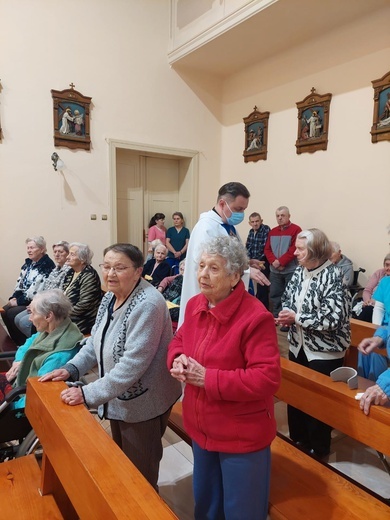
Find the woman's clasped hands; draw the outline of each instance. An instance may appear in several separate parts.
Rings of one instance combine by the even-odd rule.
[[[200,387],[205,387],[205,377],[206,369],[199,363],[194,359],[183,354],[182,354],[173,360],[173,365],[170,371],[171,374],[174,378],[183,383],[188,383]]]

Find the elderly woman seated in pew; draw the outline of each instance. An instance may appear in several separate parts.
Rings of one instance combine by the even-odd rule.
[[[377,280],[376,287],[373,287],[371,305],[375,305],[372,312],[372,323],[379,325],[387,325],[390,321],[390,255],[386,255],[384,262],[384,269],[377,271],[373,276],[377,275]],[[374,352],[367,352],[364,347],[359,349],[358,362],[358,374],[363,377],[371,380],[376,381],[380,374],[387,370],[388,366],[388,358]]]
[[[66,262],[69,252],[69,243],[66,241],[61,241],[53,244],[53,255],[55,263],[55,267],[49,274],[40,290],[45,291],[51,289],[60,288],[61,290],[66,274],[71,268]],[[29,320],[30,310],[28,306],[27,308],[16,316],[15,320],[15,324],[18,328],[25,336],[26,339],[32,335],[33,325],[30,319]]]
[[[376,270],[369,279],[363,291],[363,300],[357,304],[357,309],[353,309],[351,310],[357,312],[353,317],[361,321],[372,322],[381,325],[383,317],[380,312],[380,306],[377,306],[378,315],[373,320],[373,314],[375,303],[374,294],[380,283],[383,278],[390,276],[390,254],[387,254],[384,259],[383,264],[383,268]]]
[[[270,445],[276,433],[273,396],[280,384],[279,353],[273,316],[268,312],[261,302],[247,292],[241,278],[249,262],[244,246],[234,237],[217,237],[204,244],[198,267],[197,276],[201,294],[190,299],[186,307],[184,322],[170,344],[167,363],[173,377],[185,384],[183,406],[184,427],[191,438],[194,457],[193,483],[195,500],[195,519],[240,518],[247,520],[263,520],[267,518],[270,475]]]
[[[71,302],[73,307],[70,317],[84,335],[89,335],[94,324],[97,313],[102,297],[101,281],[98,273],[91,264],[93,253],[87,244],[74,242],[69,245],[69,253],[66,263],[71,268],[66,275],[62,288]]]
[[[69,318],[72,307],[68,298],[58,288],[46,291],[41,292],[34,297],[31,306],[30,319],[36,328],[37,333],[27,340],[25,344],[18,349],[15,356],[15,360],[7,373],[0,375],[0,402],[13,387],[25,385],[28,377],[41,376],[61,366],[73,357],[79,351],[79,342],[84,338],[77,326]],[[24,407],[24,397],[15,403],[15,407]]]
[[[179,274],[167,277],[162,280],[157,288],[162,294],[167,303],[171,319],[173,323],[177,323],[179,318],[180,302],[183,282],[183,278],[185,267],[185,259],[179,263]]]
[[[383,405],[390,402],[390,367],[385,372],[381,373],[376,382],[376,384],[368,388],[364,393],[360,400],[360,407],[366,415],[368,415],[372,404],[377,405]],[[371,352],[376,348],[387,348],[387,357],[390,358],[390,324],[385,327],[381,327],[376,330],[373,337],[364,339],[358,346],[359,350],[367,354]]]
[[[54,262],[50,259],[46,252],[46,240],[41,236],[35,236],[37,237],[27,238],[25,242],[27,246],[27,258],[21,268],[20,274],[17,280],[13,294],[10,296],[8,304],[4,306],[4,311],[2,314],[2,318],[10,336],[18,346],[22,345],[25,341],[26,337],[20,331],[15,324],[15,319],[18,314],[25,310],[32,300],[35,294],[41,290],[47,277],[55,266]]]
[[[170,274],[171,268],[169,264],[166,260],[168,250],[164,244],[158,244],[154,250],[154,257],[146,262],[144,266],[143,265],[142,277],[149,281],[153,286],[157,287],[162,280]]]
[[[343,272],[329,260],[332,249],[329,240],[321,230],[313,228],[297,234],[295,255],[299,263],[282,297],[282,309],[277,320],[278,324],[289,326],[288,338],[289,346],[289,360],[327,375],[342,365],[346,350],[350,343],[350,300],[347,288],[343,281]],[[330,453],[331,435],[331,427],[293,407],[288,405],[288,420],[290,437],[295,443],[319,458],[325,457]]]
[[[171,408],[181,394],[181,385],[172,379],[166,367],[167,347],[172,336],[171,322],[165,300],[153,286],[141,278],[144,258],[140,250],[131,244],[115,244],[104,250],[104,259],[101,266],[104,282],[108,290],[101,303],[92,333],[79,353],[60,369],[43,376],[42,381],[77,380],[97,364],[99,368],[99,379],[80,388],[70,388],[62,391],[61,398],[67,405],[73,406],[84,403],[90,407],[98,407],[100,416],[110,420],[113,439],[143,475],[156,490],[160,463],[163,452],[161,439],[166,428]]]

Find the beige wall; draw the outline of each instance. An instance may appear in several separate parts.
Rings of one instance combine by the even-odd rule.
[[[42,234],[50,244],[61,239],[88,242],[95,252],[94,265],[100,263],[102,249],[110,243],[110,222],[101,220],[101,214],[110,214],[109,155],[108,138],[176,148],[199,150],[200,179],[199,190],[210,195],[205,196],[206,205],[211,204],[219,184],[221,127],[214,116],[167,63],[169,32],[169,0],[54,0],[0,0],[0,67],[1,73],[0,114],[4,137],[0,147],[0,217],[2,224],[3,253],[1,257],[0,304],[9,297],[25,255],[24,241],[27,236]],[[53,147],[53,108],[50,89],[65,90],[72,81],[82,94],[92,97],[91,124],[92,151],[88,152]],[[67,166],[62,174],[54,171],[49,158],[55,149]],[[97,214],[97,221],[91,221],[89,214]]]
[[[223,93],[223,127],[221,157],[221,183],[234,177],[246,184],[252,193],[248,213],[258,211],[272,228],[275,224],[274,209],[281,205],[289,205],[293,220],[303,228],[318,227],[324,230],[331,239],[339,242],[344,253],[354,262],[355,268],[361,266],[367,269],[366,276],[382,266],[383,257],[390,251],[388,229],[390,222],[389,200],[390,188],[390,141],[371,144],[370,131],[373,119],[373,91],[371,81],[381,77],[390,70],[390,37],[386,24],[390,16],[390,6],[386,14],[366,19],[323,37],[317,42],[294,49],[235,75],[225,82]],[[330,115],[328,151],[297,155],[295,147],[298,125],[296,103],[308,95],[312,86],[316,87],[319,94],[332,93]],[[244,138],[242,118],[250,113],[255,105],[262,111],[270,111],[267,161],[245,164],[243,160]],[[249,228],[246,224],[240,224],[240,233],[245,237]],[[360,283],[368,278],[361,275]]]
[[[169,0],[55,0],[0,0],[0,67],[1,73],[0,114],[4,137],[0,147],[0,210],[3,250],[1,257],[0,303],[10,295],[25,253],[24,239],[31,234],[43,234],[50,243],[62,239],[88,242],[95,251],[94,265],[100,263],[102,250],[110,241],[110,222],[101,220],[101,214],[110,214],[109,149],[107,138],[166,147],[199,150],[199,212],[212,206],[219,186],[230,179],[246,183],[252,193],[249,211],[259,210],[268,224],[274,226],[274,209],[283,203],[290,207],[293,220],[303,227],[318,226],[340,243],[345,254],[369,273],[378,268],[389,249],[387,227],[390,223],[388,196],[390,192],[390,142],[371,144],[369,131],[372,123],[373,99],[372,81],[389,71],[390,47],[386,17],[367,17],[330,36],[319,35],[318,42],[274,57],[220,83],[206,75],[197,82],[191,74],[177,74],[167,63],[169,35]],[[83,95],[92,96],[91,127],[92,148],[91,152],[56,149],[66,165],[63,175],[53,170],[49,156],[54,152],[51,89],[64,90],[72,81]],[[309,93],[313,85],[321,93],[332,92],[328,151],[298,156],[295,151],[297,112],[295,104]],[[270,111],[268,161],[244,164],[242,153],[244,146],[243,119],[255,106]],[[240,233],[246,237],[248,225],[240,224]],[[95,222],[89,219],[93,212],[99,217]]]

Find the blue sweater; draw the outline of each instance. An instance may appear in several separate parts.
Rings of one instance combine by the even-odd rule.
[[[376,382],[382,390],[387,396],[390,400],[390,368],[389,368],[379,376]],[[390,358],[390,323],[387,327],[383,327],[379,328],[375,331],[374,336],[380,336],[386,346],[387,350],[387,357]]]

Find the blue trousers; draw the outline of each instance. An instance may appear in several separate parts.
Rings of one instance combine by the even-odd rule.
[[[379,354],[372,352],[367,355],[365,355],[358,351],[358,375],[367,379],[374,381],[376,381],[381,374],[388,369],[388,358]]]
[[[234,454],[208,451],[201,448],[193,440],[194,467],[193,476],[193,483],[195,503],[195,520],[267,520],[271,462],[270,446],[256,452]]]

